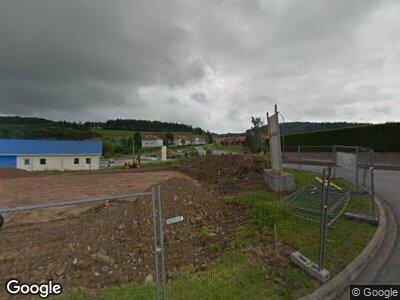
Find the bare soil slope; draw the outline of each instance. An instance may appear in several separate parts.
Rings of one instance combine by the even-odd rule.
[[[143,198],[132,202],[113,202],[108,206],[101,205],[91,208],[78,216],[49,222],[26,225],[11,225],[0,230],[0,285],[4,286],[6,280],[10,278],[18,278],[23,281],[34,282],[51,279],[61,283],[67,290],[73,287],[91,289],[133,281],[142,282],[148,274],[154,274],[153,237],[150,199]],[[197,269],[205,268],[207,264],[218,255],[211,250],[210,245],[216,241],[220,244],[229,243],[241,222],[245,222],[243,212],[240,207],[228,205],[222,198],[204,188],[193,179],[173,178],[161,183],[164,219],[180,215],[184,216],[184,221],[173,225],[165,225],[168,276],[172,277],[180,266],[192,265]],[[207,237],[199,238],[199,231],[205,226],[215,227],[215,233]],[[0,294],[0,298],[7,296]]]

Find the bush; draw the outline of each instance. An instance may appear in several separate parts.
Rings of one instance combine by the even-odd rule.
[[[340,129],[319,131],[304,133],[291,134],[285,136],[285,151],[297,151],[297,146],[301,145],[318,146],[331,146],[336,145],[359,146],[372,148],[377,151],[400,151],[400,144],[397,139],[400,135],[400,123],[384,123],[386,124],[373,125],[361,127],[347,128]]]

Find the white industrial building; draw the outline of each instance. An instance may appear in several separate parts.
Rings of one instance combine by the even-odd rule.
[[[94,170],[99,169],[100,163],[100,156],[102,152],[102,144],[100,141],[88,140],[83,141],[63,140],[41,140],[19,139],[0,139],[0,168],[14,168],[23,169],[29,171],[52,170],[57,170],[61,171],[68,170]]]
[[[152,148],[159,147],[163,146],[163,141],[160,137],[152,135],[149,135],[142,139],[142,148]]]
[[[205,144],[205,142],[204,138],[199,136],[196,136],[192,138],[191,144],[194,145],[201,145]]]

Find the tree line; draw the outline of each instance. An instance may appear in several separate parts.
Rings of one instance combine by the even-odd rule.
[[[58,121],[54,121],[42,118],[13,116],[0,116],[0,125],[28,125],[37,128],[58,128],[56,132],[61,132],[61,128],[69,128],[79,130],[86,134],[94,129],[117,130],[139,131],[156,132],[190,132],[199,135],[203,135],[207,133],[201,127],[193,127],[190,125],[178,123],[146,120],[122,119],[109,120],[105,122],[78,122]],[[20,128],[19,130],[23,132],[18,132],[18,137],[23,136],[27,136],[31,132],[31,128],[24,130]],[[13,133],[9,130],[5,130],[2,134],[8,136]],[[49,137],[48,132],[42,137]],[[69,133],[73,136],[72,132]],[[38,132],[35,136],[39,134]]]
[[[400,123],[392,122],[374,125],[359,123],[349,123],[345,122],[327,123],[294,122],[284,124],[289,125],[293,124],[295,129],[302,130],[309,129],[308,132],[285,133],[284,143],[285,151],[297,151],[297,146],[305,145],[312,146],[331,146],[336,145],[359,146],[372,148],[378,151],[400,151],[400,144],[397,139],[400,135]],[[255,153],[268,151],[268,144],[267,129],[260,117],[251,117],[252,127],[246,131],[245,147]],[[311,129],[320,128],[320,130],[311,130]],[[334,129],[326,129],[331,126]],[[304,126],[298,123],[304,123]],[[286,129],[289,127],[283,127]]]

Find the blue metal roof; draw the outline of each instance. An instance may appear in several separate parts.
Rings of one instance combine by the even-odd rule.
[[[37,154],[42,155],[66,155],[70,154],[73,155],[79,154],[86,155],[90,154],[97,155],[101,155],[102,151],[102,144],[100,141],[92,140],[45,140],[23,139],[0,139],[0,155],[33,155]]]

